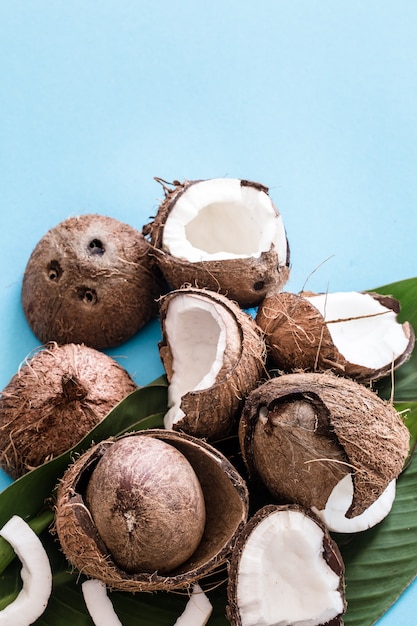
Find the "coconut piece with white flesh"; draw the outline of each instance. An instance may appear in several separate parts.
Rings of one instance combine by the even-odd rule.
[[[162,298],[160,305],[160,314],[163,338],[159,346],[160,354],[168,379],[168,411],[164,419],[165,429],[179,429],[195,436],[212,439],[227,435],[234,425],[241,408],[243,399],[258,383],[264,374],[266,351],[262,333],[252,318],[225,296],[204,289],[184,288],[171,292]]]
[[[205,626],[207,623],[213,611],[213,607],[210,601],[199,584],[195,583],[192,588],[191,595],[183,612],[175,622],[174,626]]]
[[[115,611],[112,603],[107,593],[107,588],[104,583],[96,579],[88,579],[82,583],[81,587],[85,603],[88,611],[95,625],[96,626],[123,626]]]
[[[222,292],[243,307],[253,307],[260,303],[267,294],[279,291],[289,278],[289,247],[281,215],[271,200],[266,186],[248,180],[215,178],[215,179],[179,182],[175,180],[171,189],[164,185],[165,197],[153,221],[143,228],[143,233],[150,238],[154,254],[161,271],[173,290],[187,284]]]
[[[329,373],[309,373],[301,372],[281,375],[271,379],[249,394],[243,409],[239,429],[241,449],[250,475],[260,480],[275,498],[298,503],[307,508],[326,512],[321,514],[335,531],[346,532],[347,520],[352,519],[347,532],[362,530],[379,522],[390,510],[392,503],[392,487],[388,488],[401,472],[409,451],[410,434],[394,407],[380,398],[376,393],[358,382]],[[353,485],[351,497],[346,499],[346,483],[340,483],[346,475],[352,478]],[[364,513],[368,514],[358,520],[356,529],[354,519]],[[381,497],[379,505],[369,508]],[[335,507],[338,513],[328,512]]]
[[[0,529],[0,535],[11,545],[22,564],[21,575],[23,586],[15,600],[10,604],[0,611],[0,626],[28,626],[36,621],[46,609],[52,589],[52,574],[48,556],[38,536],[20,516],[15,515]]]
[[[233,626],[309,626],[330,625],[335,626],[343,624],[342,617],[346,609],[344,590],[344,564],[338,547],[323,523],[310,512],[297,505],[267,505],[259,510],[249,521],[240,535],[233,551],[229,571],[227,616]]]
[[[415,340],[414,330],[409,322],[399,323],[398,316],[401,307],[396,299],[374,293],[354,292],[340,292],[317,294],[283,292],[265,299],[257,311],[256,321],[264,331],[272,365],[284,371],[293,371],[300,369],[311,371],[331,371],[363,382],[380,379],[404,363],[411,355]]]

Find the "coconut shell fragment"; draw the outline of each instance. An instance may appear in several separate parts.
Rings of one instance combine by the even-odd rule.
[[[272,378],[249,394],[242,413],[239,430],[240,444],[249,473],[259,479],[276,499],[298,503],[307,508],[323,509],[335,485],[347,474],[351,474],[354,488],[352,502],[345,515],[348,519],[362,513],[381,496],[391,481],[398,477],[408,456],[410,435],[401,417],[391,405],[383,400],[372,390],[357,382],[328,373],[292,373]]]
[[[289,278],[290,256],[288,242],[280,213],[270,199],[267,188],[259,183],[237,179],[211,179],[180,182],[175,181],[170,189],[164,184],[165,197],[153,221],[142,228],[152,247],[152,252],[158,266],[172,289],[177,289],[186,284],[223,293],[244,308],[256,306],[269,294],[280,291]]]
[[[162,281],[148,255],[150,245],[139,230],[111,217],[94,214],[86,214],[67,219],[49,230],[36,245],[27,263],[22,284],[22,305],[27,320],[32,330],[42,343],[53,341],[60,343],[83,343],[99,350],[116,346],[128,340],[151,319],[157,315],[156,300],[163,291]]]
[[[252,626],[276,624],[283,626],[292,626],[296,624],[307,624],[311,626],[342,626],[346,607],[344,574],[345,570],[343,560],[337,545],[330,535],[325,525],[310,512],[297,505],[271,505],[259,509],[250,519],[239,536],[231,557],[227,593],[228,597],[227,616],[232,626]]]
[[[169,409],[164,421],[165,427],[183,431],[194,436],[202,437],[212,440],[225,436],[233,429],[247,394],[256,387],[265,375],[265,364],[266,352],[263,334],[251,317],[225,296],[208,290],[188,287],[170,292],[160,300],[160,313],[162,337],[159,347],[160,354],[168,379],[168,403]]]
[[[399,302],[394,298],[373,293],[351,292],[340,292],[323,294],[282,292],[266,298],[259,308],[256,317],[257,324],[264,330],[271,365],[285,372],[300,370],[311,371],[331,371],[364,383],[381,378],[401,366],[411,355],[415,341],[414,330],[409,322],[400,323],[397,318],[400,310]]]
[[[102,420],[114,406],[137,388],[129,374],[110,356],[82,344],[63,344],[50,343],[42,348],[25,361],[0,394],[0,465],[11,477],[16,478],[71,448]]]
[[[199,579],[225,566],[237,537],[248,519],[248,492],[245,482],[224,455],[206,442],[182,433],[160,429],[149,429],[128,434],[115,440],[106,440],[92,447],[69,466],[58,487],[56,505],[55,530],[64,554],[73,567],[86,575],[101,581],[111,589],[133,592],[181,589],[189,587]],[[128,573],[116,564],[95,525],[86,501],[86,490],[92,473],[109,448],[126,437],[155,438],[176,448],[190,463],[199,480],[205,502],[206,520],[202,539],[193,554],[183,563],[169,572],[162,573],[155,571]]]

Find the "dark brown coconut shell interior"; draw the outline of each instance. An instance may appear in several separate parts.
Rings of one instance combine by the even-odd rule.
[[[245,482],[226,458],[210,445],[187,435],[161,429],[152,429],[126,435],[156,437],[176,447],[190,462],[200,481],[205,499],[207,519],[202,541],[194,554],[179,568],[167,575],[161,576],[157,572],[128,575],[116,566],[99,536],[84,501],[85,488],[92,470],[108,446],[112,445],[112,441],[101,442],[79,458],[67,471],[58,489],[55,525],[61,546],[67,558],[73,566],[89,576],[103,581],[111,588],[132,592],[176,589],[189,586],[193,582],[221,567],[229,556],[236,537],[247,520],[248,510],[248,494]]]
[[[224,320],[230,319],[229,323],[237,328],[240,339],[239,345],[226,345],[223,365],[217,376],[215,383],[209,388],[186,393],[182,398],[181,407],[185,415],[178,423],[174,424],[174,429],[183,431],[194,436],[205,438],[211,441],[228,435],[234,427],[242,408],[244,399],[250,391],[257,386],[265,374],[266,349],[263,334],[253,319],[225,296],[208,290],[188,287],[170,292],[160,300],[160,314],[162,334],[162,340],[159,344],[160,357],[167,375],[168,383],[173,377],[173,357],[167,334],[166,321],[167,311],[171,301],[178,295],[186,295],[203,298],[223,309],[225,313]]]
[[[237,591],[240,560],[246,545],[254,530],[263,520],[272,515],[276,515],[283,511],[298,511],[316,523],[323,532],[323,557],[328,565],[340,579],[339,590],[342,596],[344,603],[344,613],[347,607],[345,598],[344,583],[345,566],[338,546],[336,542],[331,536],[326,526],[310,511],[296,504],[279,505],[277,504],[268,504],[259,509],[249,520],[239,535],[232,553],[230,561],[227,591],[228,603],[226,610],[227,617],[232,626],[242,626],[242,621],[241,617]],[[343,626],[342,614],[322,626]]]
[[[240,445],[249,473],[256,476],[265,475],[267,488],[277,495],[284,488],[286,497],[307,507],[322,508],[325,498],[321,496],[316,503],[312,498],[317,489],[316,471],[320,466],[316,459],[326,459],[311,437],[307,446],[297,445],[288,455],[288,447],[291,441],[291,428],[297,429],[297,413],[300,401],[312,407],[319,441],[323,435],[336,442],[343,455],[338,459],[329,457],[330,464],[339,462],[352,473],[354,492],[352,504],[345,517],[353,517],[365,511],[383,492],[391,481],[401,473],[409,451],[410,435],[400,416],[392,406],[380,398],[372,390],[357,382],[328,373],[292,373],[272,378],[249,394],[244,406],[239,428]],[[293,475],[297,479],[297,470],[310,466],[310,484],[308,480],[308,473],[303,473],[304,484],[301,489],[296,484],[294,491],[296,498],[290,496],[292,488],[281,469],[274,473],[274,467],[281,463],[287,471],[290,460],[293,466]],[[286,438],[286,453],[282,453],[268,432],[284,427],[284,435],[280,434],[276,438]],[[283,425],[274,419],[278,414],[285,404],[286,418]],[[258,424],[261,406],[267,417],[263,430]],[[263,445],[262,453],[258,460],[256,452]],[[264,440],[254,445],[254,437]],[[328,493],[328,485],[323,484],[323,492]]]
[[[213,261],[190,262],[172,255],[163,248],[163,231],[166,220],[178,199],[191,185],[201,182],[197,180],[180,183],[176,181],[173,189],[165,188],[166,195],[153,221],[145,226],[142,231],[149,239],[152,245],[152,252],[161,271],[171,289],[177,289],[185,285],[191,285],[222,293],[238,303],[243,308],[257,307],[268,294],[279,292],[289,279],[290,269],[290,252],[287,240],[287,259],[278,259],[278,255],[273,247],[268,251],[263,252],[258,258],[254,257]],[[242,180],[241,185],[252,186],[267,193],[268,189],[259,183]]]
[[[60,343],[82,343],[101,349],[118,345],[129,339],[153,317],[157,314],[156,300],[163,291],[162,281],[149,256],[150,245],[139,231],[129,225],[107,216],[92,214],[87,214],[65,220],[48,231],[36,245],[26,265],[22,286],[22,305],[27,320],[32,330],[42,343],[53,341]]]

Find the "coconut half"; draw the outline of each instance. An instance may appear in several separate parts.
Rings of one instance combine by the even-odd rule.
[[[269,626],[273,624],[284,626],[315,626],[331,624],[335,626],[343,624],[342,617],[346,609],[344,590],[344,564],[337,545],[322,522],[309,512],[296,505],[289,506],[267,505],[258,511],[249,521],[240,535],[232,555],[229,572],[227,616],[233,626]]]
[[[222,437],[230,432],[235,423],[245,397],[258,383],[264,374],[266,351],[262,333],[252,318],[226,297],[210,291],[194,288],[183,288],[169,293],[160,300],[160,315],[162,331],[162,340],[159,346],[160,355],[168,378],[168,411],[164,419],[164,428],[182,430],[196,436],[212,439]]]
[[[26,265],[22,286],[22,304],[25,315],[32,330],[42,343],[53,341],[60,343],[83,343],[98,349],[103,349],[121,344],[129,339],[152,318],[157,314],[156,300],[163,291],[162,283],[148,254],[150,246],[140,231],[111,217],[94,214],[87,214],[66,219],[48,231],[36,245]]]
[[[185,284],[189,284],[221,292],[237,302],[243,307],[252,307],[260,303],[267,294],[279,291],[289,278],[289,247],[281,215],[271,200],[266,187],[257,183],[239,179],[217,179],[179,182],[175,181],[171,190],[164,186],[165,196],[153,221],[143,228],[143,232],[150,240],[157,263],[171,288],[177,289]]]
[[[351,519],[361,514],[377,500],[402,470],[409,451],[410,435],[400,416],[392,406],[360,383],[328,373],[292,373],[271,379],[249,394],[242,412],[239,433],[242,452],[250,474],[259,478],[275,499],[298,503],[305,507],[321,511],[325,509],[335,487],[348,474],[353,482],[353,494],[343,516]]]
[[[415,343],[414,330],[409,322],[400,323],[397,318],[401,307],[396,299],[374,293],[350,292],[340,292],[320,294],[301,293],[297,294],[285,292],[266,298],[258,310],[256,320],[264,332],[272,365],[284,371],[293,371],[299,369],[310,371],[324,371],[328,370],[364,382],[379,379],[400,366],[410,357]]]
[[[102,420],[113,407],[138,387],[128,373],[113,358],[99,351],[82,344],[63,344],[51,343],[39,350],[25,361],[0,394],[0,466],[14,479],[71,448]]]
[[[63,551],[72,566],[88,576],[101,581],[111,589],[131,592],[165,590],[187,588],[204,576],[225,565],[239,532],[247,521],[248,511],[248,492],[245,482],[224,455],[206,442],[182,433],[160,429],[151,429],[130,433],[125,437],[153,437],[172,445],[185,456],[197,475],[203,492],[206,510],[206,522],[202,539],[195,552],[180,566],[168,573],[160,574],[156,571],[129,574],[116,565],[98,532],[86,503],[85,494],[90,476],[99,461],[115,440],[103,441],[90,449],[70,465],[58,487],[56,507],[55,529]]]

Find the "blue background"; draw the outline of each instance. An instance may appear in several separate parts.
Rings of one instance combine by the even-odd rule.
[[[283,216],[292,252],[292,276],[286,288],[298,292],[305,284],[315,291],[366,289],[417,275],[415,250],[417,183],[417,3],[413,0],[350,0],[262,0],[245,4],[240,0],[183,1],[39,0],[0,1],[0,309],[0,388],[4,387],[22,362],[39,343],[25,322],[20,303],[21,278],[32,249],[47,230],[71,215],[90,212],[109,214],[140,229],[156,211],[163,190],[152,177],[178,180],[227,176],[255,180],[267,185]],[[130,342],[109,352],[131,372],[138,384],[145,384],[163,373],[156,347],[160,326],[152,322]],[[413,584],[378,625],[414,624],[417,586]],[[2,487],[8,480],[0,475]]]

